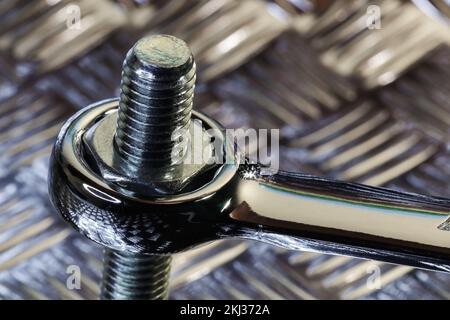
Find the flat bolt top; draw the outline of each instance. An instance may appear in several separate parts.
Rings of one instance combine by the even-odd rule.
[[[133,48],[135,55],[143,65],[150,65],[159,68],[176,68],[185,64],[191,58],[191,51],[184,41],[175,37],[167,35],[153,35],[140,39]]]

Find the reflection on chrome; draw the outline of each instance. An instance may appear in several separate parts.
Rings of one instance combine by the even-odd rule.
[[[238,183],[236,195],[239,204],[230,215],[233,220],[252,224],[257,232],[257,237],[251,234],[243,237],[262,240],[277,245],[292,249],[302,249],[367,258],[373,258],[395,263],[411,265],[435,270],[448,271],[450,237],[450,233],[438,227],[448,218],[450,210],[450,200],[403,192],[294,173],[283,172],[269,177],[264,177],[257,174],[255,168],[245,169],[241,176],[246,177]],[[245,170],[252,170],[250,174]]]

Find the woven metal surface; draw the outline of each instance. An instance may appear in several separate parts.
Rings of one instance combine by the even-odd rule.
[[[281,128],[281,166],[286,169],[428,194],[448,196],[450,192],[450,156],[447,145],[450,140],[450,31],[443,21],[430,16],[408,1],[342,1],[259,1],[255,0],[167,1],[86,1],[2,0],[0,9],[0,299],[94,299],[98,296],[102,254],[99,247],[76,234],[57,217],[47,198],[47,164],[51,146],[62,123],[70,114],[92,102],[117,95],[122,61],[127,50],[141,36],[152,33],[170,33],[186,40],[195,54],[199,74],[194,107],[215,118],[227,127]],[[372,261],[303,252],[291,252],[255,242],[231,240],[216,242],[176,256],[172,273],[171,299],[232,299],[259,298],[266,299],[450,299],[450,276]],[[72,290],[66,285],[72,265],[81,269],[81,290]],[[367,27],[368,8],[374,5],[381,11],[381,29]],[[445,9],[444,2],[432,1],[428,5]],[[374,271],[378,277],[372,286]]]

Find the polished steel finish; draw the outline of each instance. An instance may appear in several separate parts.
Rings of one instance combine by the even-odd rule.
[[[294,173],[282,172],[267,178],[246,170],[240,173],[248,177],[237,186],[238,203],[243,204],[230,213],[230,217],[241,222],[247,222],[257,225],[258,239],[292,249],[301,249],[374,259],[393,263],[402,264],[433,270],[450,272],[450,252],[448,244],[450,236],[445,227],[450,209],[450,199],[438,198],[352,183]]]
[[[0,269],[4,270],[0,288],[1,299],[34,299],[29,290],[51,299],[65,299],[70,297],[54,287],[43,273],[65,286],[67,267],[75,262],[82,270],[82,290],[75,292],[84,299],[98,298],[101,269],[101,252],[96,245],[69,230],[61,241],[52,240],[55,229],[71,228],[58,222],[45,229],[38,223],[55,213],[48,206],[45,176],[48,169],[48,157],[62,121],[79,108],[108,97],[117,96],[121,65],[125,54],[137,38],[155,30],[177,36],[189,43],[195,55],[200,82],[194,107],[229,127],[276,128],[293,125],[310,133],[324,127],[336,128],[350,101],[336,102],[343,84],[361,74],[377,76],[377,68],[357,67],[348,78],[333,77],[343,66],[342,61],[361,61],[359,53],[366,53],[367,61],[382,61],[384,72],[395,71],[404,62],[412,63],[391,86],[381,88],[380,93],[395,96],[385,103],[392,112],[384,122],[368,135],[356,135],[380,118],[370,114],[349,124],[348,128],[323,135],[320,142],[306,147],[297,145],[283,149],[281,165],[287,170],[343,179],[351,172],[362,174],[351,181],[425,194],[449,196],[449,155],[445,146],[448,141],[448,47],[441,47],[439,58],[434,52],[419,60],[417,54],[429,45],[421,39],[426,15],[415,16],[410,29],[402,31],[402,23],[392,25],[390,21],[408,21],[410,2],[401,1],[400,10],[381,9],[383,34],[374,29],[357,34],[365,24],[365,10],[369,4],[396,3],[392,0],[360,1],[362,14],[344,20],[339,11],[334,11],[339,21],[324,33],[342,35],[356,36],[349,46],[358,49],[342,55],[339,60],[324,68],[317,53],[310,54],[312,41],[307,26],[323,24],[327,16],[293,13],[280,18],[273,14],[280,12],[273,1],[257,0],[252,7],[249,1],[228,0],[198,1],[153,1],[121,0],[105,1],[119,8],[125,19],[119,19],[109,10],[93,8],[104,1],[25,1],[5,0],[0,3],[2,52],[1,59],[2,71],[0,75],[2,175],[0,222],[1,242],[10,245],[0,252]],[[193,270],[181,262],[186,281],[183,286],[170,290],[173,299],[233,298],[303,299],[294,289],[302,289],[319,299],[361,298],[378,299],[448,299],[450,275],[419,270],[405,267],[345,257],[286,250],[252,241],[224,240],[221,244],[240,248],[243,243],[248,248],[233,260],[230,255],[219,263],[212,263],[227,253],[223,248],[204,250],[203,257],[192,257],[192,250],[179,255],[175,260],[193,263]],[[81,7],[82,30],[67,30],[65,5],[74,3]],[[381,289],[366,287],[367,266],[379,265],[381,272]],[[23,67],[36,58],[46,60],[40,72],[23,77]],[[363,102],[354,109],[362,108],[367,100],[367,90],[357,90],[356,97]],[[62,118],[45,123],[39,109],[49,116],[62,113]],[[36,80],[50,85],[50,91],[41,92],[35,85]],[[90,290],[83,282],[89,275],[98,289]],[[352,5],[346,1],[328,1],[346,10]],[[328,281],[336,278],[346,285],[329,288]],[[25,206],[32,208],[30,218],[24,219],[21,213]],[[288,26],[289,33],[279,33],[280,19]],[[386,108],[375,102],[372,107],[385,114]],[[401,51],[402,55],[390,55],[390,46]],[[353,90],[363,83],[358,80],[348,86]],[[35,223],[42,232],[28,232]],[[437,137],[438,143],[428,140],[429,134]],[[357,45],[370,37],[366,47]],[[48,63],[59,63],[56,71]],[[212,70],[215,74],[216,81],[210,81]],[[17,203],[10,208],[11,198]],[[373,38],[379,33],[381,42]]]
[[[183,180],[183,162],[190,143],[190,139],[184,139],[185,135],[189,134],[192,104],[196,76],[194,59],[188,47],[184,41],[168,35],[155,35],[140,39],[130,50],[123,63],[120,98],[114,142],[105,145],[106,139],[101,134],[103,128],[99,128],[92,134],[91,147],[91,154],[95,160],[99,160],[96,150],[109,150],[111,157],[110,170],[118,169],[118,176],[130,177],[138,183],[121,184],[122,188],[137,192],[147,190],[153,193],[176,191],[187,179]],[[171,256],[149,256],[106,249],[101,297],[105,299],[167,299]],[[99,142],[95,140],[99,132],[102,137]],[[111,122],[106,128],[112,127]],[[175,152],[179,157],[173,157]]]
[[[259,165],[239,164],[238,153],[233,164],[225,164],[196,189],[186,193],[153,197],[140,195],[133,197],[122,194],[103,181],[84,163],[80,151],[80,137],[92,121],[102,115],[116,112],[117,104],[109,102],[80,112],[68,121],[58,138],[53,157],[51,182],[59,193],[52,193],[54,203],[66,220],[91,239],[113,249],[149,254],[168,254],[185,250],[207,241],[230,237],[236,237],[261,241],[292,249],[301,249],[373,259],[441,271],[449,271],[450,253],[448,242],[450,235],[443,226],[450,211],[449,199],[432,197],[299,174],[281,172],[271,176],[261,176]],[[225,146],[227,152],[233,152],[232,146]],[[83,222],[95,220],[95,228],[90,224]],[[73,200],[82,202],[82,210]]]
[[[129,51],[123,64],[121,91],[118,110],[113,117],[105,116],[89,123],[90,128],[79,140],[84,144],[76,151],[84,153],[79,158],[85,159],[87,167],[94,169],[104,181],[111,182],[124,192],[140,195],[158,195],[172,193],[179,190],[206,166],[185,166],[184,161],[190,150],[192,154],[190,139],[192,104],[195,82],[195,64],[192,54],[184,41],[168,35],[155,35],[140,39]],[[167,297],[168,279],[171,257],[167,255],[161,256],[154,255],[142,256],[138,253],[115,250],[106,250],[105,263],[101,298],[106,299],[161,299]],[[140,228],[150,226],[137,222],[133,222]],[[51,192],[55,192],[56,185],[51,185]],[[73,198],[75,207],[81,204]],[[97,106],[95,111],[101,110],[102,106]],[[96,192],[95,189],[88,188],[89,192]],[[86,199],[89,205],[93,199]],[[128,208],[133,213],[135,208]],[[108,217],[97,217],[102,220]],[[62,187],[67,187],[64,181]],[[140,237],[135,233],[133,237]]]

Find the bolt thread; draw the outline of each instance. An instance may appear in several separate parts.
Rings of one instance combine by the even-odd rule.
[[[101,299],[106,300],[156,300],[167,299],[171,257],[159,255],[151,256],[107,249],[106,248],[104,258],[104,266]]]
[[[127,165],[130,174],[134,175],[145,169],[157,169],[163,172],[168,172],[176,168],[176,164],[181,161],[187,150],[189,139],[182,138],[190,126],[196,71],[194,59],[186,43],[179,39],[165,35],[158,35],[144,38],[138,41],[128,53],[123,64],[119,106],[114,148]],[[171,256],[149,256],[107,249],[105,253],[104,269],[101,299],[163,299],[167,297]]]
[[[195,62],[186,44],[180,40],[170,36],[154,36],[141,40],[129,51],[123,64],[120,99],[115,140],[116,147],[123,160],[137,168],[147,167],[152,168],[166,167],[176,164],[186,153],[188,140],[182,137],[190,125],[193,97],[196,75]],[[164,52],[166,45],[171,46]]]

